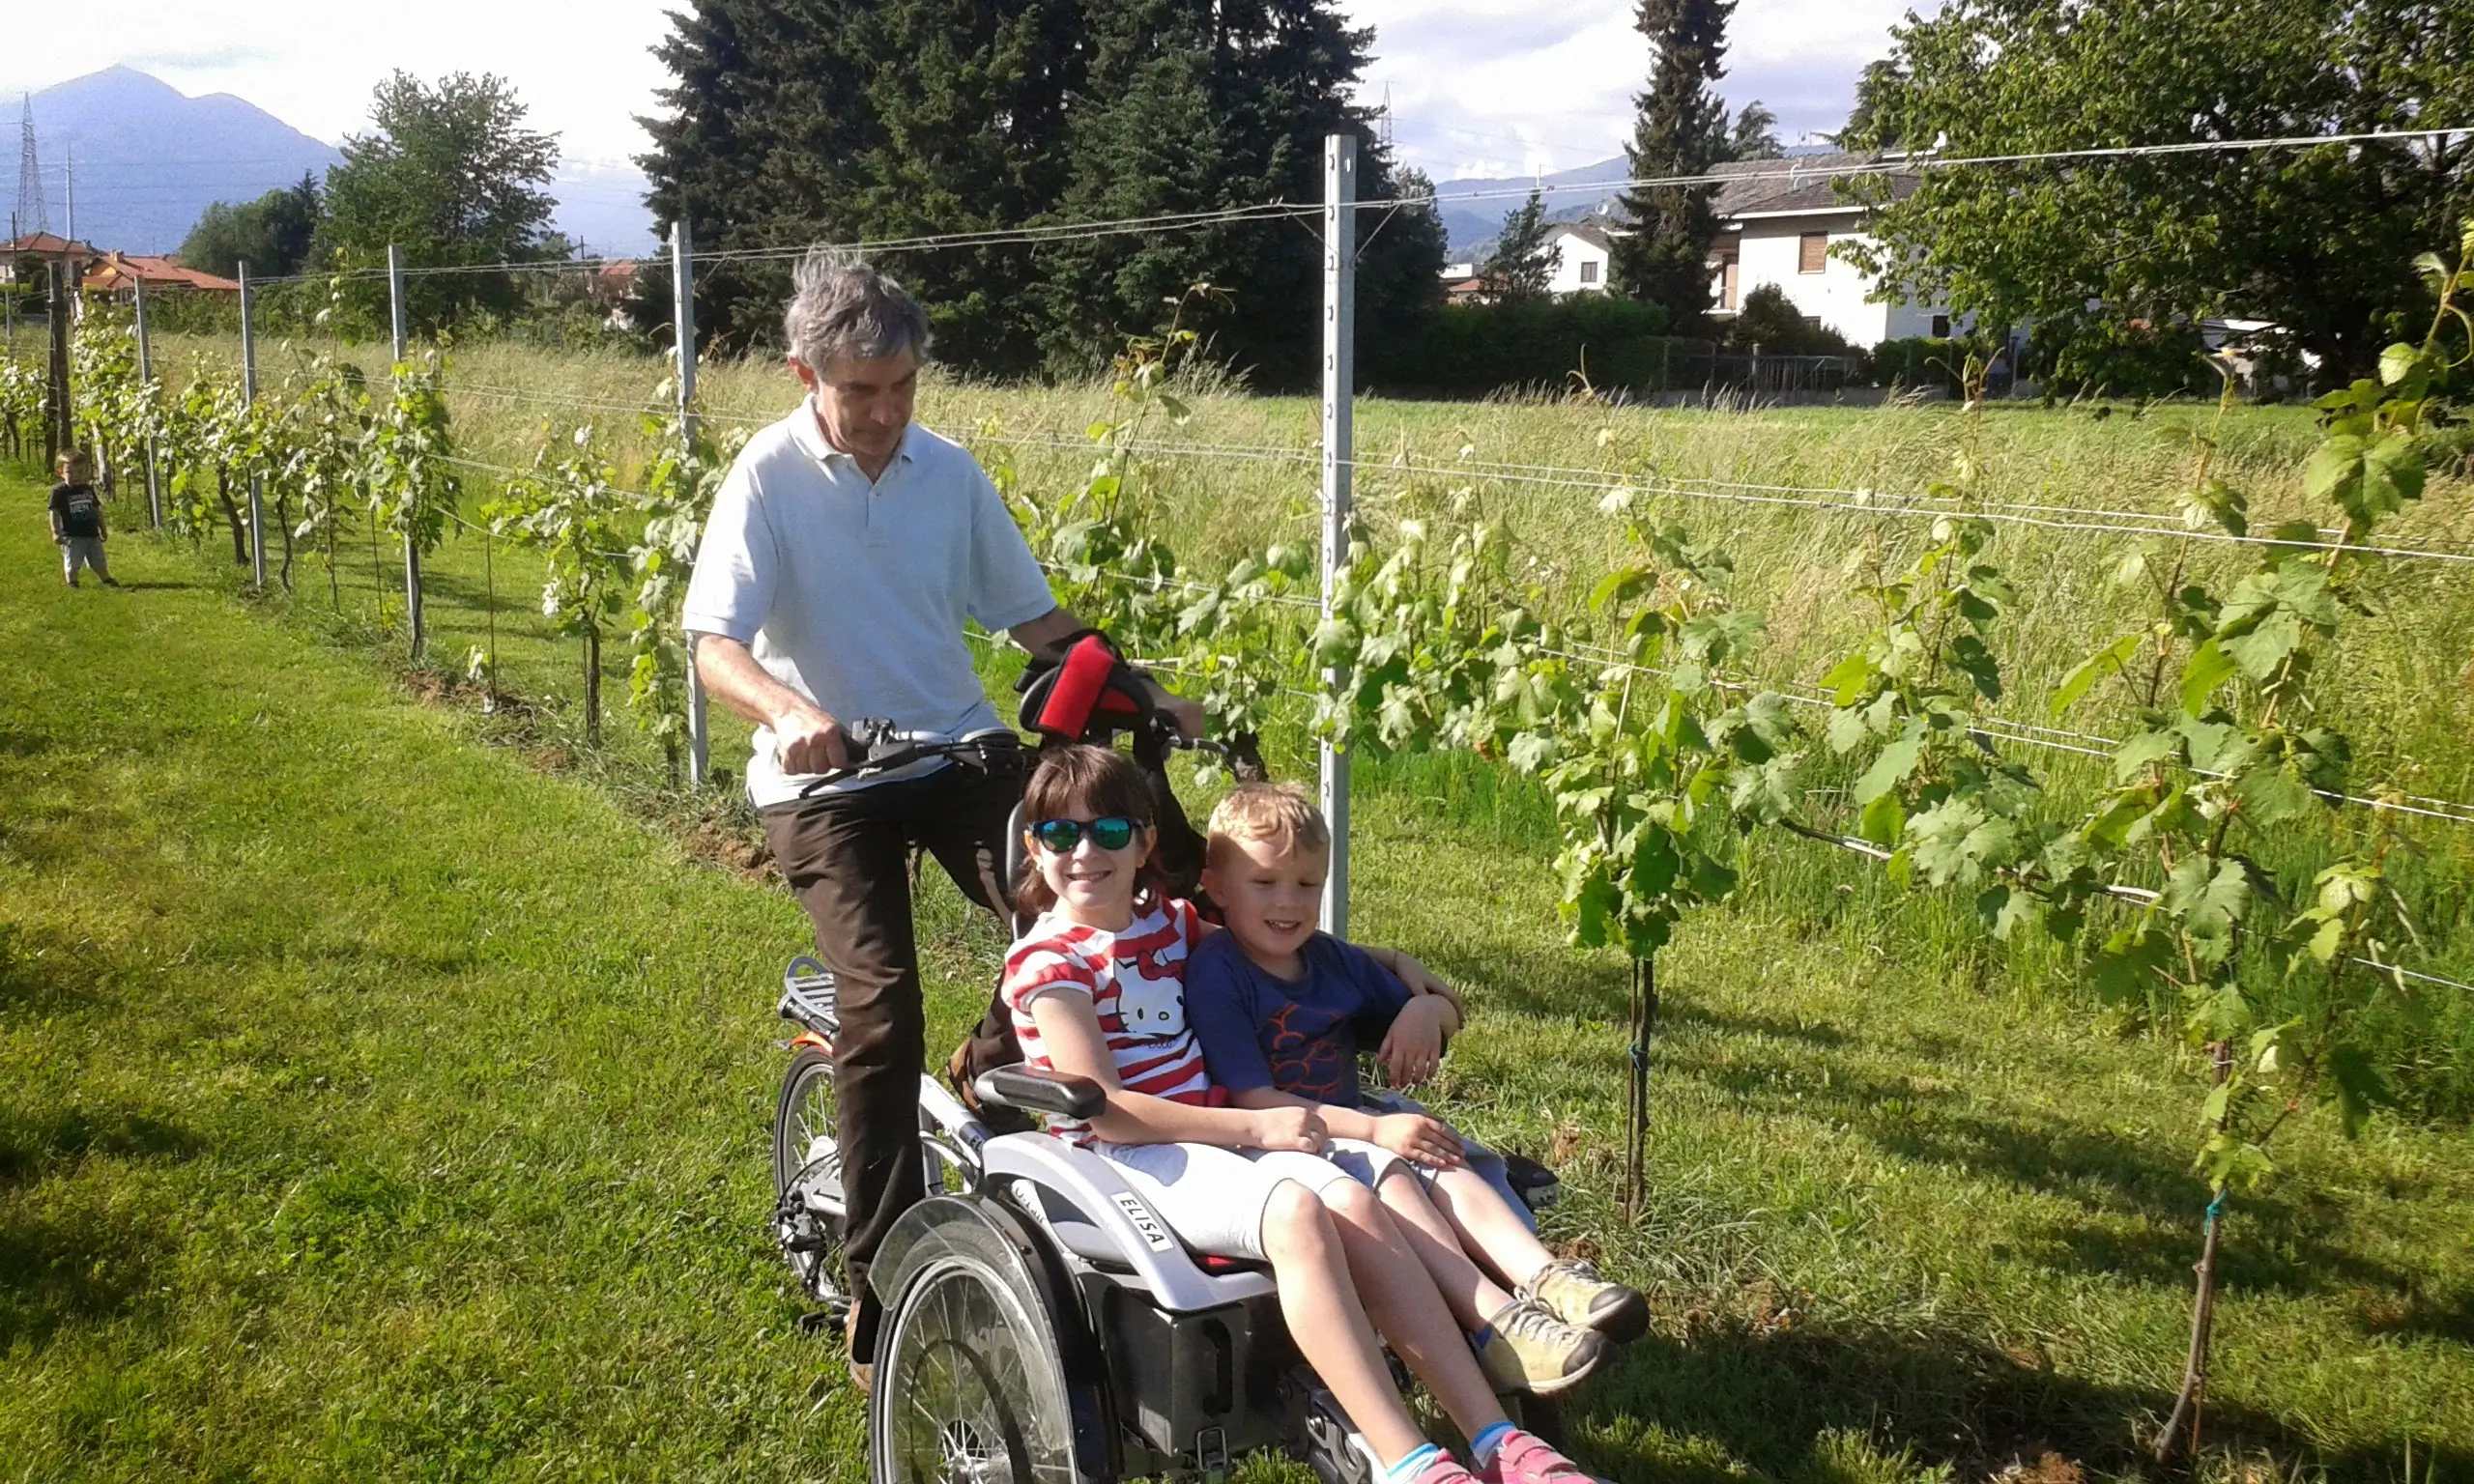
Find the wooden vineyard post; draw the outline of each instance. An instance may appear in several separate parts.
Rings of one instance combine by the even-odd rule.
[[[696,431],[694,408],[696,366],[692,258],[689,227],[683,218],[672,223],[672,251],[674,282],[674,347],[677,404],[681,439],[692,443]],[[686,638],[688,763],[690,788],[701,788],[706,783],[709,757],[708,699],[696,666],[695,638],[692,634]]]
[[[253,321],[253,292],[247,263],[239,263],[240,303],[244,404],[254,408],[256,389]],[[266,582],[266,547],[263,518],[263,488],[254,470],[249,478],[247,515],[248,535],[253,585],[262,590]]]
[[[404,536],[404,553],[409,655],[417,662],[424,651],[425,630],[420,559],[412,522],[407,522]],[[403,262],[400,246],[389,243],[387,256],[393,359],[399,374],[408,354],[408,334]]]
[[[1322,521],[1321,545],[1322,613],[1327,621],[1332,615],[1338,580],[1348,558],[1353,475],[1353,345],[1357,138],[1352,132],[1327,135],[1325,152],[1323,373],[1322,378]],[[1349,813],[1349,757],[1326,740],[1319,746],[1319,801],[1331,830],[1331,851],[1321,911],[1321,928],[1339,939],[1347,936]],[[1336,671],[1326,671],[1326,684],[1337,687],[1348,678]]]
[[[47,337],[49,350],[45,423],[46,471],[55,469],[58,455],[73,443],[73,425],[71,401],[69,336],[69,303],[63,264],[55,259],[47,264],[48,311]]]
[[[152,387],[151,344],[145,286],[142,276],[133,280],[134,333],[140,388]],[[150,427],[145,449],[145,478],[151,528],[159,530],[162,525],[158,444]]]

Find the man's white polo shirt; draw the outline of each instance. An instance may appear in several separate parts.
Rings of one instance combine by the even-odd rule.
[[[753,437],[725,477],[704,533],[684,602],[683,627],[692,634],[719,634],[746,642],[766,671],[847,725],[882,716],[904,728],[955,732],[998,725],[964,638],[966,617],[992,633],[1040,617],[1056,606],[1045,577],[992,482],[965,449],[913,422],[892,463],[871,483],[854,459],[827,444],[809,402]],[[791,801],[806,780],[780,771],[769,728],[758,728],[747,775],[750,798],[760,808]]]

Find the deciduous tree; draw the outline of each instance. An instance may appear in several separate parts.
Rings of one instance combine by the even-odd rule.
[[[537,256],[556,203],[546,190],[558,157],[556,137],[526,128],[527,111],[508,81],[493,74],[448,73],[433,85],[398,70],[375,89],[370,131],[343,143],[344,163],[328,172],[328,210],[316,239],[319,259],[337,267],[382,266],[389,243],[401,246],[409,263],[421,267],[478,266],[521,261]],[[409,285],[410,310],[418,328],[457,323],[477,312],[509,313],[521,299],[512,276],[503,271],[420,276]],[[384,284],[357,285],[361,313],[372,320],[384,312]]]
[[[1870,271],[1993,325],[2036,320],[2051,334],[2093,321],[2160,325],[2220,315],[2273,321],[2336,382],[2370,372],[2382,345],[2419,331],[2432,300],[2405,265],[2427,242],[2450,240],[2474,195],[2474,136],[2427,135],[2405,140],[1927,171],[1911,197],[1883,203],[1871,230]],[[1933,141],[1949,157],[2461,126],[2474,116],[2474,8],[2450,0],[2224,0],[2210,5],[2156,5],[2138,0],[1956,0],[1938,14],[1894,29],[1894,50],[1845,139],[1856,148]]]
[[[254,200],[237,204],[217,202],[208,207],[182,243],[179,255],[184,266],[226,277],[234,276],[241,263],[247,263],[255,276],[283,276],[297,273],[307,263],[324,204],[316,178],[306,173],[296,186],[267,192]]]

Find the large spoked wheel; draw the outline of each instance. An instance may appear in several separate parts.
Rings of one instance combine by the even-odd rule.
[[[876,1484],[1077,1484],[1061,1355],[1051,1323],[1034,1298],[1017,1291],[1012,1267],[992,1233],[974,1224],[957,1223],[926,1234],[880,1339],[869,1407],[872,1477]]]
[[[772,1138],[777,1204],[773,1222],[777,1241],[810,1298],[833,1306],[846,1300],[840,1290],[840,1224],[847,1209],[836,1134],[833,1061],[827,1050],[812,1045],[799,1047],[787,1070],[778,1102]]]

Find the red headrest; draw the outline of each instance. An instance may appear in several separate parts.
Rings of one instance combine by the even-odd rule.
[[[1121,727],[1138,723],[1149,709],[1135,673],[1119,658],[1104,637],[1094,632],[1074,643],[1059,666],[1027,687],[1024,725],[1045,735],[1078,741],[1089,735],[1095,716],[1122,719]]]

